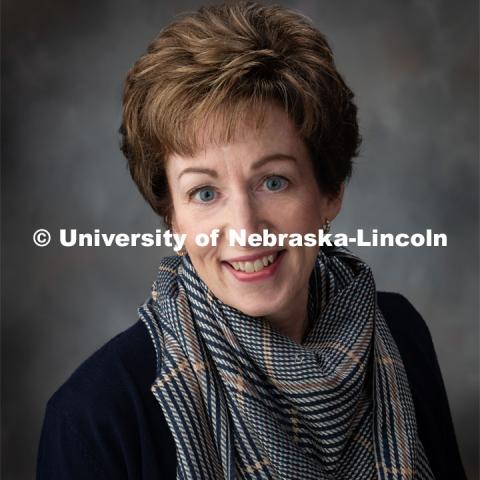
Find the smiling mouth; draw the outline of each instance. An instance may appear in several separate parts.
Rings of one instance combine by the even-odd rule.
[[[271,265],[275,263],[283,251],[278,251],[271,254],[260,257],[254,260],[244,261],[226,262],[236,271],[248,273],[254,273],[259,272],[267,268]]]

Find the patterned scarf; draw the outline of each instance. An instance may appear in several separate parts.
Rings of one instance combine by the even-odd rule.
[[[310,281],[309,296],[310,328],[302,345],[275,331],[262,317],[250,317],[218,300],[198,276],[188,256],[162,258],[151,296],[138,310],[154,342],[157,358],[157,377],[152,388],[175,440],[177,452],[177,479],[204,479],[351,480],[374,479],[397,480],[434,478],[417,432],[414,405],[400,354],[376,302],[376,289],[371,269],[345,248],[331,247],[320,250]]]

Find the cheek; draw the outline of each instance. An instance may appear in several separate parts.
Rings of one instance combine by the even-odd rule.
[[[196,235],[201,232],[207,232],[209,229],[209,222],[208,217],[204,218],[201,213],[191,206],[187,204],[183,204],[177,201],[174,205],[174,215],[176,230],[179,233],[187,234],[187,244],[194,244],[194,240]]]
[[[185,228],[180,232],[187,235],[185,245],[190,256],[196,267],[201,268],[201,265],[207,264],[211,269],[211,262],[214,258],[218,248],[211,245],[210,232],[216,227],[207,222],[200,221],[194,217],[181,225]],[[201,246],[205,240],[208,235],[208,241],[206,246]]]
[[[324,215],[322,213],[324,209],[323,205],[319,199],[315,199],[310,196],[305,196],[290,204],[278,209],[276,213],[276,226],[289,233],[298,233],[302,234],[311,232],[315,233],[321,228]]]

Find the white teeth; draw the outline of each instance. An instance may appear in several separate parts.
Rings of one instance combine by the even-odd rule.
[[[254,272],[255,268],[254,269],[254,264],[251,262],[245,262],[244,265],[244,270],[246,273],[250,273]]]
[[[242,271],[247,273],[251,273],[260,271],[274,262],[278,254],[276,252],[275,254],[262,257],[252,262],[251,261],[243,262],[236,262],[230,263],[236,271]]]
[[[263,270],[264,266],[263,261],[258,259],[254,261],[254,268],[256,272]]]

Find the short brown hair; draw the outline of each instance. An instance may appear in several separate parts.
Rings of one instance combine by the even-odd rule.
[[[335,67],[331,50],[324,36],[302,15],[281,6],[264,6],[252,1],[203,7],[193,13],[185,14],[162,30],[128,73],[124,86],[122,127],[122,150],[127,159],[131,175],[144,197],[156,212],[170,225],[171,201],[165,170],[165,161],[169,154],[193,155],[199,147],[198,130],[208,119],[213,120],[218,140],[229,141],[243,115],[253,109],[260,112],[269,101],[278,102],[291,118],[309,150],[319,186],[324,193],[337,194],[343,181],[351,176],[352,158],[357,155],[360,142],[357,120],[357,111],[352,94]]]

